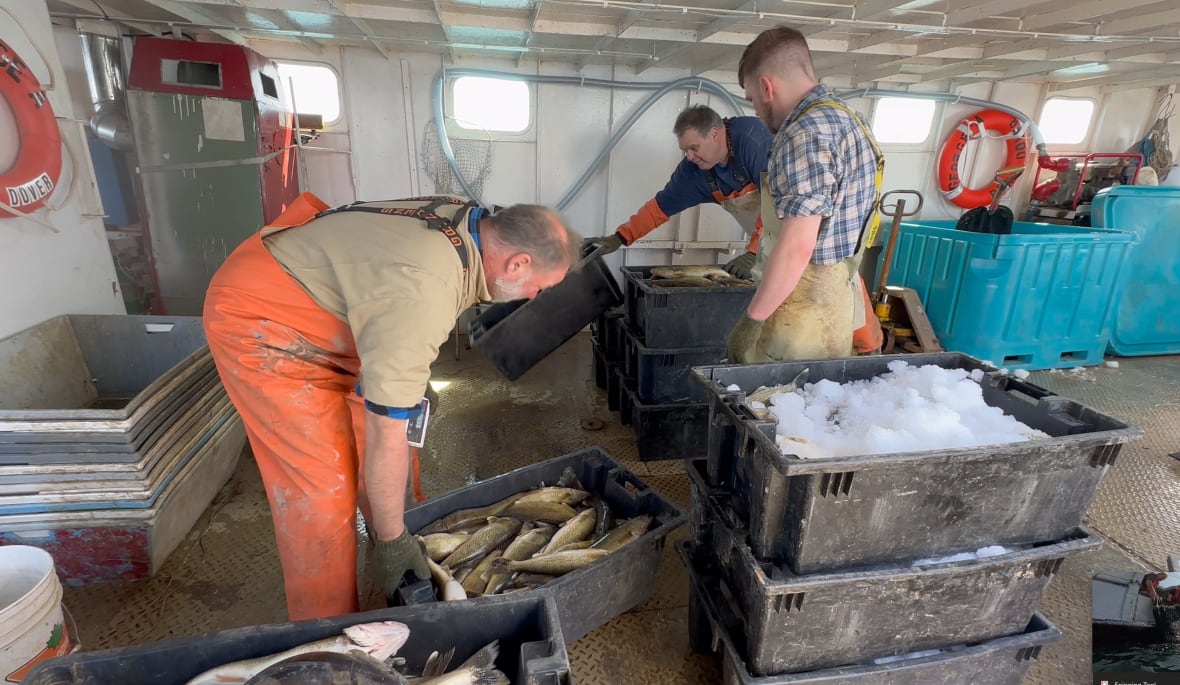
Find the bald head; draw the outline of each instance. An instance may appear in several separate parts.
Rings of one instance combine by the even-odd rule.
[[[781,26],[761,33],[745,50],[739,62],[738,77],[740,86],[745,87],[747,80],[755,80],[764,75],[771,74],[783,80],[803,79],[811,82],[812,87],[817,83],[809,48],[803,34],[792,28]]]
[[[482,219],[480,227],[483,237],[482,258],[489,291],[495,300],[531,299],[541,290],[557,284],[580,259],[582,238],[569,227],[558,213],[548,208],[536,205],[514,205]]]

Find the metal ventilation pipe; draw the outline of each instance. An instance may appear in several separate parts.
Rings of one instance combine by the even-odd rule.
[[[95,136],[112,148],[123,151],[131,150],[132,140],[125,104],[126,87],[122,68],[121,39],[90,33],[80,33],[82,44],[83,60],[92,101],[95,111],[88,123]]]

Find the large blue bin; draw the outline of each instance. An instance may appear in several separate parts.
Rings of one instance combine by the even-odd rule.
[[[1180,261],[1176,257],[1177,229],[1180,225],[1180,187],[1121,186],[1100,190],[1093,200],[1093,221],[1096,226],[1115,227],[1136,233],[1137,243],[1128,256],[1124,271],[1128,275],[1125,288],[1117,295],[1112,306],[1110,350],[1120,356],[1164,355],[1180,353],[1180,320],[1174,314],[1180,306]]]
[[[931,323],[943,346],[1012,369],[1052,369],[1100,364],[1110,337],[1111,305],[1125,281],[1122,266],[1135,234],[1112,229],[1082,228],[1016,221],[1009,236],[955,230],[953,221],[903,222],[888,284],[912,288],[919,294]]]

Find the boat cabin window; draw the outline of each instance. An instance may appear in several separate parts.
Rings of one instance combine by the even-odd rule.
[[[1082,99],[1055,97],[1045,101],[1038,125],[1048,145],[1075,145],[1084,142],[1088,134],[1095,109],[1095,102],[1090,99]]]
[[[932,100],[924,100],[894,97],[886,97],[878,99],[872,120],[872,129],[874,136],[880,144],[917,144],[925,142],[930,135],[937,104]]]
[[[325,126],[329,126],[339,121],[341,117],[341,99],[338,77],[334,70],[326,65],[285,62],[276,62],[282,84],[286,88],[293,90],[292,97],[298,112],[302,114],[321,114]]]
[[[461,128],[473,131],[512,133],[521,133],[529,129],[531,109],[530,91],[527,83],[518,80],[464,76],[455,80],[452,85],[452,101],[454,121]]]

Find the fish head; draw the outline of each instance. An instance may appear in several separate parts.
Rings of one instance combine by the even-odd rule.
[[[398,652],[404,645],[408,639],[410,632],[408,626],[402,623],[393,621],[385,621],[354,625],[344,629],[345,636],[362,650],[379,661],[383,662]]]

